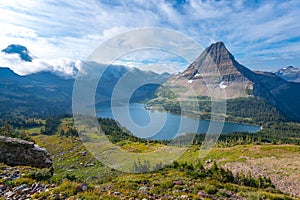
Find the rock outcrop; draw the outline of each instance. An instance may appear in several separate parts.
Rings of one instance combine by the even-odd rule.
[[[49,154],[44,148],[41,148],[37,145],[32,142],[30,142],[14,138],[12,138],[0,136],[0,162],[4,163],[11,166],[20,166],[18,165],[30,166],[40,168],[48,168],[52,167],[53,164]]]

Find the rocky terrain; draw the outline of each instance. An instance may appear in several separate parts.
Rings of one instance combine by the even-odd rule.
[[[246,162],[236,162],[228,163],[223,167],[230,169],[235,173],[242,172],[247,175],[248,171],[256,177],[260,175],[263,176],[270,177],[272,182],[276,187],[278,189],[284,193],[288,194],[295,197],[300,197],[299,182],[300,184],[300,173],[299,175],[300,167],[300,162],[299,160],[300,156],[296,157],[277,158],[274,156],[267,158],[259,158],[255,159],[251,158],[247,158]]]
[[[300,69],[292,66],[287,67],[283,68],[282,68],[275,72],[276,75],[279,76],[284,79],[290,82],[300,82]]]
[[[14,138],[4,137],[5,136],[0,136],[0,163],[4,163],[11,166],[23,165],[24,166],[30,166],[40,168],[48,168],[52,167],[52,161],[46,149],[41,148],[37,145],[32,142],[30,142]]]
[[[51,184],[42,184],[41,182],[27,178],[23,178],[29,175],[28,174],[33,172],[37,170],[32,168],[26,167],[11,167],[1,164],[0,171],[0,197],[3,197],[3,199],[16,199],[20,200],[25,199],[29,199],[31,198],[33,194],[38,193],[44,192],[48,190],[51,188],[55,187],[55,184],[49,185]]]

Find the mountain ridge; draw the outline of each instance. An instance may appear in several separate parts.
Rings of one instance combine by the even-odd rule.
[[[96,95],[97,103],[110,100],[114,88],[119,79],[125,74],[129,72],[133,75],[140,78],[136,80],[153,78],[158,82],[172,89],[180,94],[179,98],[188,99],[192,96],[209,96],[215,99],[233,99],[242,97],[247,98],[253,96],[263,98],[279,109],[293,120],[300,121],[300,96],[297,91],[300,91],[300,84],[287,81],[273,73],[267,72],[255,72],[240,64],[228,50],[223,42],[218,42],[211,45],[203,51],[197,59],[189,65],[185,71],[169,78],[165,73],[160,75],[153,72],[145,72],[135,68],[129,68],[122,66],[111,66],[107,68],[100,81],[100,87],[98,86]],[[25,76],[20,76],[6,68],[1,68],[1,78],[0,89],[1,93],[0,98],[1,105],[0,114],[12,112],[8,108],[12,109],[16,107],[21,108],[21,113],[31,113],[47,115],[51,115],[61,112],[71,112],[72,89],[75,79],[62,77],[51,71],[44,71]],[[158,86],[151,85],[146,87],[140,88],[137,99],[140,99],[152,97]],[[86,63],[92,67],[107,67],[98,63]]]
[[[75,78],[65,78],[64,76],[60,76],[51,71],[43,71],[29,75],[21,76],[17,74],[8,68],[0,68],[0,115],[5,116],[13,114],[15,115],[46,116],[67,113],[71,113],[73,87],[75,82]],[[157,74],[153,72],[147,72],[127,67],[110,65],[103,74],[98,85],[96,96],[96,103],[107,101],[110,99],[115,85],[124,74],[129,73],[135,73],[138,77],[147,79],[150,78],[157,79],[161,84],[170,77],[169,76]],[[152,93],[159,86],[155,85],[139,88],[138,93],[135,97],[136,101],[147,98],[148,93]],[[106,65],[97,64],[93,67],[106,67]]]
[[[300,90],[300,83],[291,83],[271,72],[255,72],[240,64],[229,51],[226,47],[223,42],[217,42],[207,47],[193,63],[191,63],[185,71],[174,76],[166,82],[165,87],[170,88],[176,92],[179,98],[183,99],[187,99],[194,95],[195,96],[208,96],[214,99],[227,99],[246,98],[250,96],[255,96],[264,98],[288,116],[294,120],[300,121],[300,107],[297,102],[300,102],[300,94],[296,93]]]
[[[274,72],[276,75],[284,79],[289,82],[298,82],[299,84],[300,80],[300,69],[296,67],[290,66],[286,67],[285,67],[278,70]]]

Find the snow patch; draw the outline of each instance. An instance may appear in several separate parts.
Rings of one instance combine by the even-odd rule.
[[[188,83],[193,83],[193,80],[188,80]]]
[[[224,84],[224,82],[223,80],[220,84],[219,82],[219,86],[222,90],[223,89],[227,88],[228,85]]]
[[[194,75],[194,78],[202,76],[200,75],[202,74],[198,73]]]

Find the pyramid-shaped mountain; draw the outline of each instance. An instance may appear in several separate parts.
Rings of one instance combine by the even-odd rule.
[[[241,97],[246,97],[252,94],[254,82],[252,82],[250,78],[254,75],[252,71],[241,65],[236,61],[232,55],[226,48],[223,42],[217,42],[204,50],[204,52],[192,63],[189,66],[184,72],[177,75],[170,80],[167,84],[176,88],[180,88],[179,90],[185,92],[180,94],[180,98],[190,97],[192,93],[198,96],[209,96],[218,99],[229,99]]]
[[[218,42],[214,44],[213,44],[204,51],[190,66],[196,68],[201,71],[206,70],[205,72],[215,72],[215,69],[219,71],[220,75],[234,75],[239,76],[243,72],[251,73],[251,71],[244,67],[239,64],[234,58],[232,54],[228,51],[223,42]],[[202,68],[205,66],[207,68]],[[204,63],[207,62],[208,60],[208,63]]]
[[[193,96],[207,96],[216,99],[225,99],[246,98],[254,96],[260,97],[265,99],[271,103],[288,116],[300,122],[300,93],[300,83],[290,83],[270,72],[254,72],[237,62],[232,54],[227,49],[223,42],[217,42],[206,48],[196,60],[188,66],[188,67],[185,71],[174,76],[164,84],[171,89],[177,94],[178,98],[185,99],[189,99]]]

